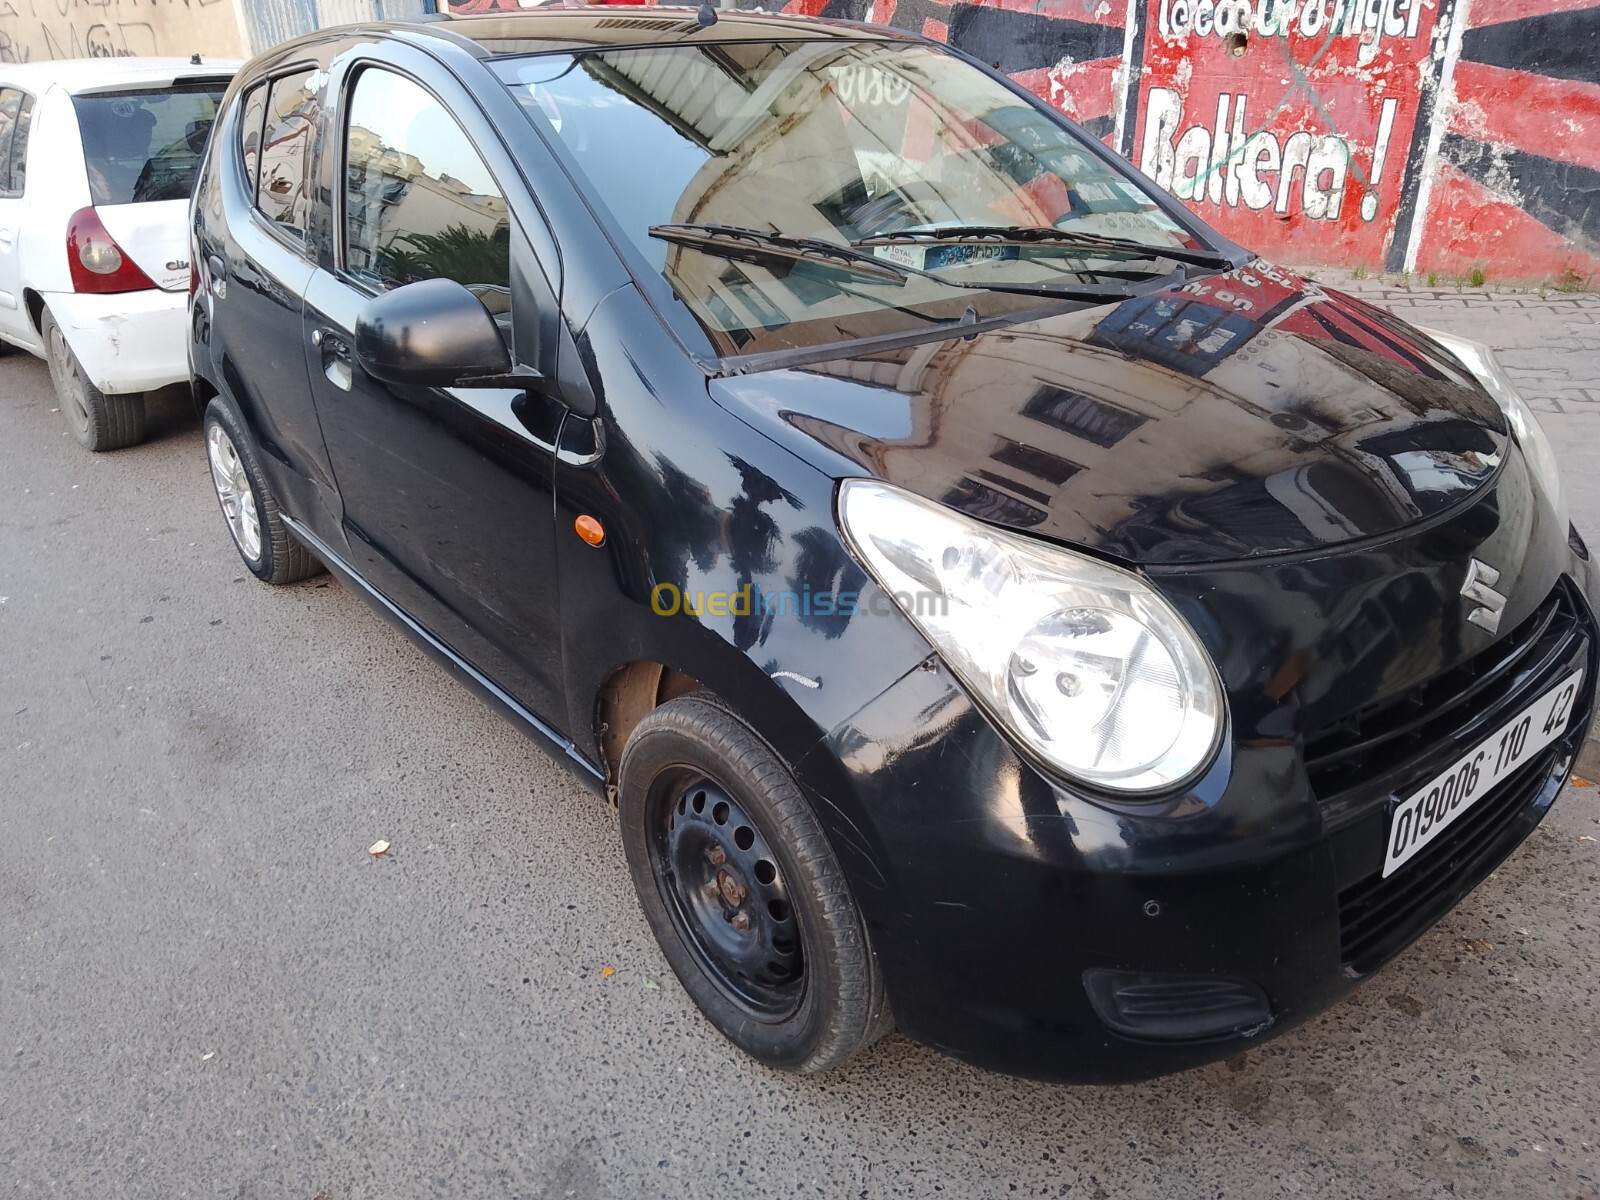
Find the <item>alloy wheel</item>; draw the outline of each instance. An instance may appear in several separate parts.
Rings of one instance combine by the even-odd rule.
[[[65,415],[80,440],[87,438],[90,421],[81,370],[59,327],[52,324],[49,329],[48,350],[48,366]]]
[[[207,451],[214,487],[236,544],[249,562],[259,561],[262,549],[261,530],[254,492],[242,461],[231,438],[221,425],[212,423],[207,430]]]

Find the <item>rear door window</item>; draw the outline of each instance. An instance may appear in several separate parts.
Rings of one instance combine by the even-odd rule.
[[[311,70],[274,79],[267,92],[264,134],[261,139],[256,204],[263,215],[290,238],[303,241],[309,228],[311,144],[321,105]]]
[[[139,89],[74,96],[73,101],[79,125],[92,202],[97,206],[188,199],[227,81],[209,80],[155,89]]]

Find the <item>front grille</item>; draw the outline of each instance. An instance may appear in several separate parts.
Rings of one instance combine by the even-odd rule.
[[[1390,817],[1398,802],[1537,697],[1576,665],[1593,674],[1591,625],[1586,604],[1565,579],[1537,611],[1505,637],[1469,661],[1323,729],[1306,740],[1306,765],[1330,835],[1340,890],[1341,956],[1347,972],[1359,976],[1370,972],[1416,938],[1488,875],[1531,831],[1550,804],[1592,715],[1591,685],[1586,685],[1567,734],[1509,776],[1457,818],[1438,838],[1386,880],[1380,876]]]
[[[1525,764],[1465,812],[1438,839],[1386,880],[1378,871],[1340,894],[1341,958],[1349,973],[1363,976],[1394,955],[1447,912],[1498,865],[1532,829],[1550,798],[1543,795],[1558,769],[1564,769],[1571,754],[1565,738]]]
[[[1305,763],[1311,786],[1322,805],[1330,828],[1360,814],[1366,805],[1419,778],[1418,759],[1449,745],[1463,751],[1472,738],[1487,732],[1495,719],[1534,699],[1585,640],[1587,623],[1581,602],[1564,580],[1534,614],[1482,653],[1398,695],[1377,702],[1313,733],[1305,743]]]

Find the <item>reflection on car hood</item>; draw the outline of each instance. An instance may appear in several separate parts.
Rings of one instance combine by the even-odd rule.
[[[873,475],[985,520],[1148,565],[1216,561],[1314,549],[1395,530],[1456,504],[1495,475],[1508,435],[1499,406],[1456,361],[1424,335],[1374,307],[1258,261],[1169,290],[959,339],[710,382],[717,400],[806,458],[839,475]]]

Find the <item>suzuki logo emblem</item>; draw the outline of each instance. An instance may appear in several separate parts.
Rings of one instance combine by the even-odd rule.
[[[1460,590],[1460,595],[1477,604],[1467,613],[1467,620],[1492,634],[1497,631],[1506,602],[1506,596],[1494,588],[1500,577],[1500,571],[1473,557],[1469,562],[1465,580]]]

